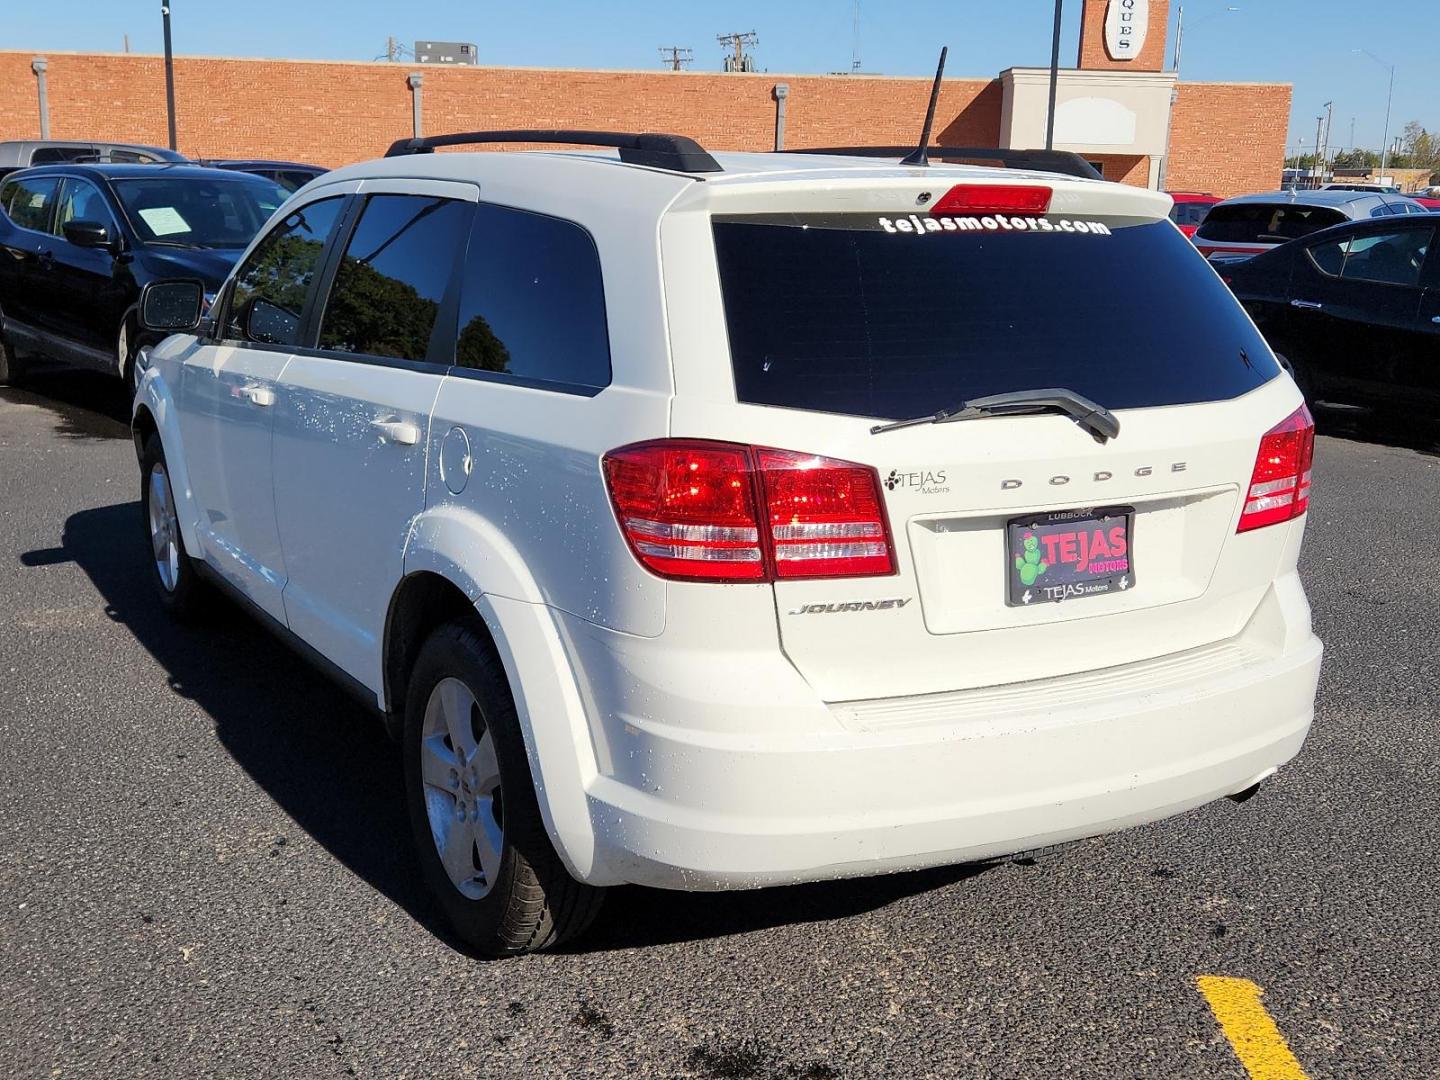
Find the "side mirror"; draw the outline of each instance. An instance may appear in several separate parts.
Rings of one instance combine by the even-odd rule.
[[[194,330],[200,322],[204,304],[204,286],[200,281],[180,280],[150,282],[142,290],[139,305],[141,328],[164,333],[181,333]]]
[[[95,248],[110,248],[115,239],[105,225],[92,220],[73,220],[63,224],[63,232],[67,241],[80,247]]]
[[[284,308],[260,297],[253,297],[245,307],[242,314],[241,327],[246,338],[256,343],[285,345],[294,344],[298,337],[300,317]]]

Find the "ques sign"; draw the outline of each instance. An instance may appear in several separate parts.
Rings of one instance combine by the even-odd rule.
[[[1112,59],[1119,61],[1129,61],[1139,55],[1144,43],[1148,27],[1149,0],[1110,0],[1105,19],[1105,39],[1107,52]]]

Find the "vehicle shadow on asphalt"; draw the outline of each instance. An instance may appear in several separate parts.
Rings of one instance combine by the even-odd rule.
[[[61,548],[30,551],[20,557],[25,566],[42,566],[72,560],[87,574],[104,599],[106,616],[126,627],[165,670],[170,690],[194,702],[210,717],[221,745],[290,818],[334,857],[444,942],[464,953],[421,884],[405,807],[399,752],[368,713],[240,610],[218,596],[213,616],[195,627],[178,626],[164,613],[153,592],[138,500],[82,511],[65,521]],[[626,887],[610,898],[593,931],[568,951],[601,951],[726,936],[773,927],[855,916],[981,873],[986,867],[962,866],[907,874],[734,893],[694,894]]]
[[[1359,443],[1367,443],[1414,451],[1429,456],[1440,457],[1440,422],[1413,417],[1400,417],[1376,413],[1362,409],[1322,405],[1313,410],[1317,434]]]
[[[3,388],[4,399],[19,404],[32,405],[49,411],[57,420],[56,432],[63,437],[81,439],[124,439],[130,436],[130,402],[122,380],[98,372],[37,365],[29,369],[17,385]]]
[[[137,500],[74,513],[65,523],[61,550],[32,551],[20,556],[26,566],[72,559],[89,577],[104,600],[105,615],[124,626],[164,669],[170,690],[196,703],[211,719],[220,744],[293,821],[346,866],[438,935],[445,937],[440,915],[422,889],[404,806],[398,749],[386,738],[376,719],[240,610],[217,595],[214,610],[194,628],[175,624],[159,605],[148,570],[140,504]]]
[[[910,897],[932,892],[984,873],[1000,864],[991,863],[954,866],[872,877],[740,891],[711,893],[677,892],[628,886],[613,890],[590,933],[563,952],[589,953],[716,938],[786,926],[837,920],[878,910]]]

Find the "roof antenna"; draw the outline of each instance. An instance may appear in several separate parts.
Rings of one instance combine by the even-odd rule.
[[[902,160],[899,164],[924,167],[929,165],[928,148],[945,65],[948,47],[942,47],[919,144],[916,149]]]

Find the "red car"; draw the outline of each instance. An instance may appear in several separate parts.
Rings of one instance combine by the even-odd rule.
[[[1410,194],[1408,197],[1424,206],[1429,210],[1434,211],[1440,211],[1440,198],[1417,194]]]
[[[1211,206],[1221,201],[1220,198],[1207,193],[1181,192],[1168,192],[1175,201],[1169,216],[1185,236],[1193,237],[1199,225]]]

